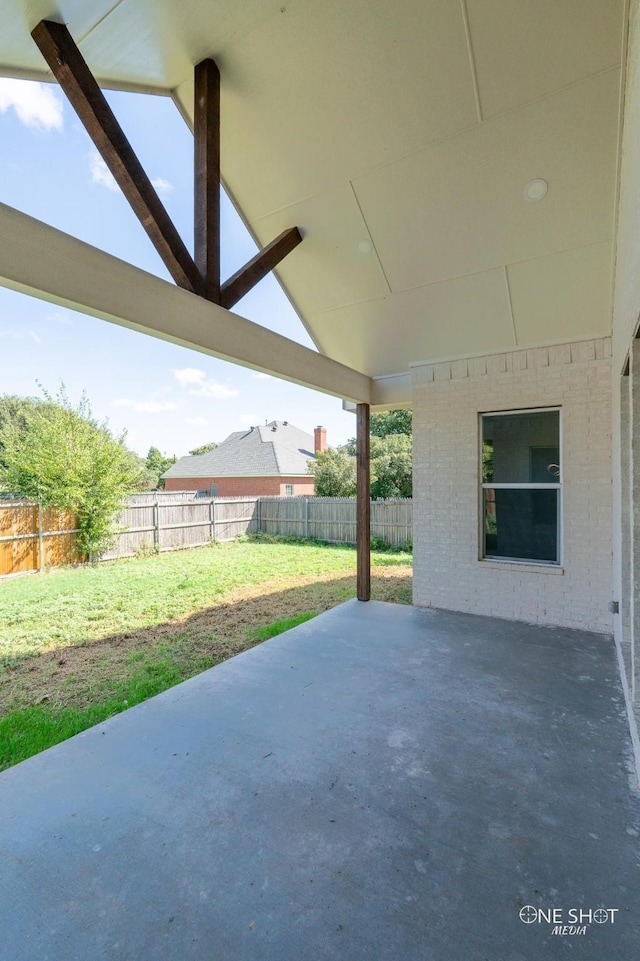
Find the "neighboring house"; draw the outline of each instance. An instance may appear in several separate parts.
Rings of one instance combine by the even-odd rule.
[[[278,496],[314,495],[314,479],[307,469],[316,454],[326,449],[326,428],[316,427],[313,436],[284,421],[273,421],[264,426],[233,433],[215,449],[206,454],[182,457],[163,474],[167,491],[188,490],[200,490],[220,497],[245,495]]]

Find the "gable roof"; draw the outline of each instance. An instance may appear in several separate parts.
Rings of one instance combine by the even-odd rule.
[[[182,457],[163,474],[162,478],[207,478],[249,476],[306,476],[308,461],[315,459],[313,436],[287,422],[273,421],[264,426],[232,433],[215,449],[205,454]]]
[[[267,245],[283,230],[297,225],[305,239],[278,267],[277,273],[321,355],[374,379],[370,397],[409,402],[411,365],[610,335],[627,23],[636,5],[619,0],[550,0],[507,4],[498,0],[357,0],[329,3],[271,0],[153,0],[65,0],[61,4],[12,0],[0,36],[0,74],[49,80],[50,73],[30,34],[42,15],[62,17],[102,86],[170,93],[187,122],[193,124],[194,65],[211,56],[221,64],[222,181],[259,245]],[[42,254],[62,239],[50,229],[35,235],[32,223],[16,217],[3,223],[7,249],[0,279],[22,290],[45,293],[86,310],[273,373],[308,379],[304,353],[292,364],[287,347],[259,357],[232,340],[239,324],[235,316],[212,334],[213,308],[173,290],[167,317],[164,292],[140,272],[121,299],[112,296],[119,268],[105,257],[78,270],[79,247],[50,267]],[[355,381],[350,392],[327,375],[335,394],[366,402],[369,385]],[[106,277],[107,289],[81,286],[88,269]]]

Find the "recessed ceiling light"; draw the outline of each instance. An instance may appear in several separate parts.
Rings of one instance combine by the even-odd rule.
[[[547,181],[541,178],[535,178],[526,184],[523,193],[524,198],[526,201],[531,203],[541,201],[546,195],[548,191],[548,185]]]
[[[356,244],[356,250],[361,254],[365,255],[371,253],[373,249],[373,245],[370,239],[365,238],[360,240]]]

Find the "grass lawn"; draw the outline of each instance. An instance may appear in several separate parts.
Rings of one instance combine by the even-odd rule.
[[[342,546],[250,540],[76,568],[57,569],[42,574],[1,580],[0,586],[0,770],[34,754],[225,659],[355,595],[356,549]],[[372,594],[375,599],[411,603],[411,556],[406,554],[372,554]]]

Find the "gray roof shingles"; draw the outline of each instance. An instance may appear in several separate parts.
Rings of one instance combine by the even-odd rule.
[[[314,459],[314,440],[312,436],[287,422],[273,421],[265,426],[232,433],[215,449],[207,454],[182,457],[163,474],[162,478],[209,478],[243,476],[306,476],[308,461]]]

